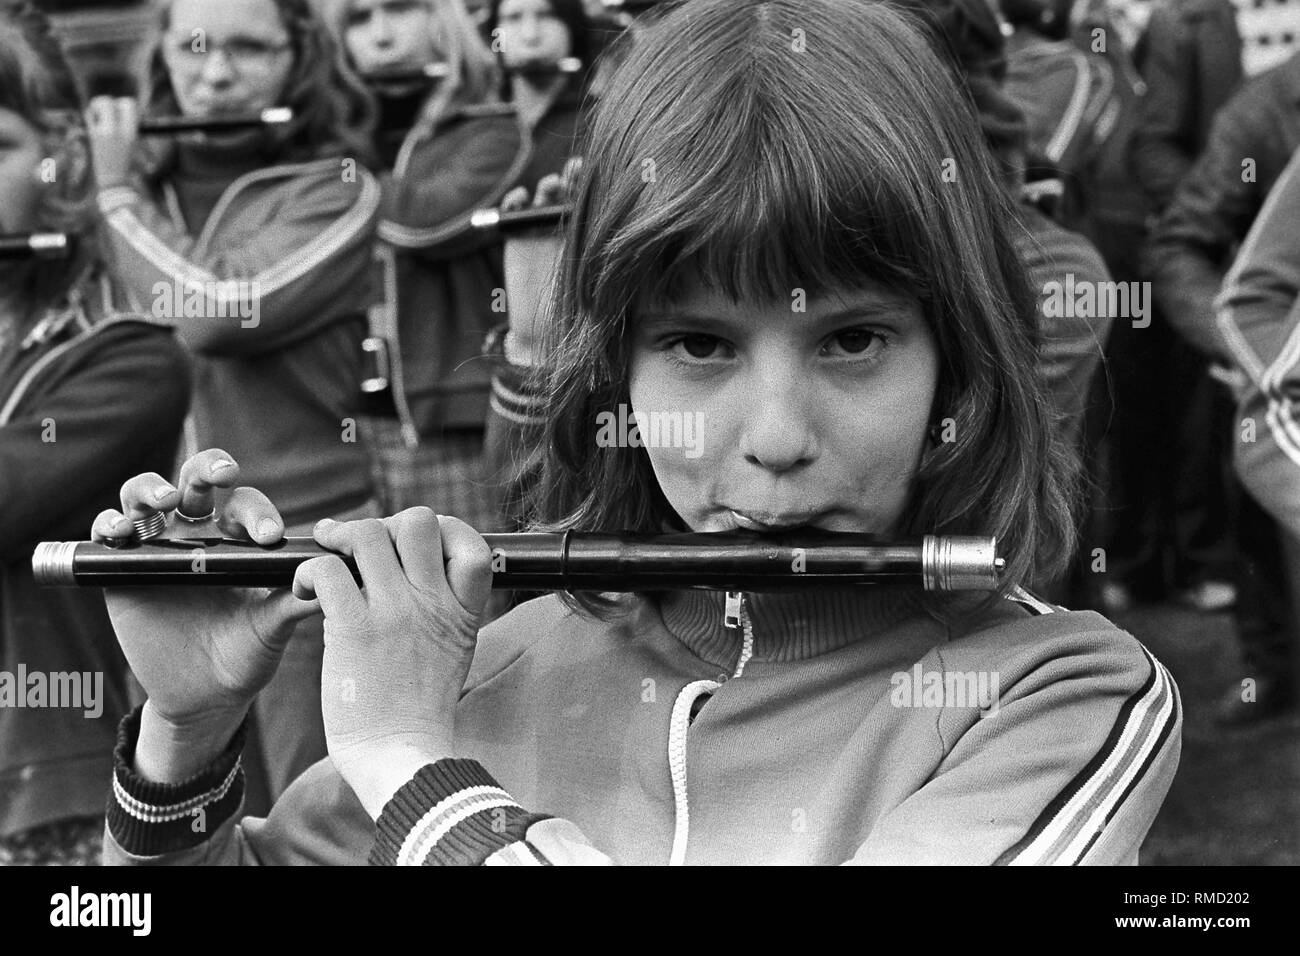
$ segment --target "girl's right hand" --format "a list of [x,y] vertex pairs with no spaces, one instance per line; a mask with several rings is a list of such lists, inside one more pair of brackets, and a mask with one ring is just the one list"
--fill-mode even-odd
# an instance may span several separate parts
[[[319,602],[299,600],[288,590],[199,587],[105,589],[106,606],[119,641],[133,672],[149,696],[149,717],[179,739],[191,728],[201,737],[203,728],[234,732],[256,694],[271,680],[296,622],[319,611]],[[122,511],[106,510],[97,517],[91,534],[98,542],[127,542],[135,532],[131,521],[176,509],[195,518],[213,511],[215,489],[234,488],[217,509],[217,521],[224,535],[269,545],[283,538],[284,522],[266,495],[249,487],[235,487],[240,468],[223,450],[204,450],[183,463],[178,490],[156,473],[139,475],[125,483],[121,491]]]

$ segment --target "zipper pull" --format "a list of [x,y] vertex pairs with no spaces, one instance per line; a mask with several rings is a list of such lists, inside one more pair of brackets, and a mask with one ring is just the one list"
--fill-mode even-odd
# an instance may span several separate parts
[[724,614],[724,626],[733,629],[741,629],[741,621],[740,617],[743,597],[742,592],[728,591],[726,595],[726,600]]

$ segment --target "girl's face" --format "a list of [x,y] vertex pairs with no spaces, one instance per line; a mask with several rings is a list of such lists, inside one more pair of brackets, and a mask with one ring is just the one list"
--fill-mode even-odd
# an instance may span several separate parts
[[572,45],[568,27],[555,13],[548,0],[503,0],[498,11],[497,41],[506,69],[515,68],[535,63],[556,63],[571,53]]
[[41,192],[40,165],[44,156],[41,137],[37,129],[15,112],[0,107],[0,233],[30,232],[37,227]]
[[255,112],[278,105],[293,65],[292,41],[271,0],[172,0],[169,13],[169,26],[162,43],[171,82],[183,114],[203,116]]
[[428,4],[419,0],[351,0],[345,20],[344,40],[349,56],[359,72],[366,73],[387,70],[416,69],[443,58],[434,40],[434,12]]
[[693,531],[756,530],[765,532],[811,525],[824,530],[890,533],[903,514],[927,439],[937,381],[938,355],[934,339],[916,300],[873,286],[803,301],[798,289],[789,302],[737,303],[697,286],[671,308],[647,310],[638,320],[633,343],[630,395],[640,435],[665,498]]

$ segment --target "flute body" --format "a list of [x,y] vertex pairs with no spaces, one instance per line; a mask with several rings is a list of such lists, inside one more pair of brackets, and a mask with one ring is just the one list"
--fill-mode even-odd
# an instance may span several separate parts
[[25,233],[17,234],[0,235],[0,259],[55,258],[66,257],[70,251],[70,239],[65,233]]
[[[830,533],[813,536],[757,536],[741,532],[662,535],[564,532],[483,535],[492,553],[493,588],[506,589],[622,592],[685,589],[768,591],[866,585],[887,585],[939,590],[995,590],[1002,567],[994,538],[934,536],[905,541],[885,541],[874,535]],[[203,586],[288,587],[299,564],[330,553],[310,538],[296,537],[266,548],[243,540],[156,539],[117,548],[90,542],[46,542],[36,546],[32,566],[37,583],[47,586],[136,587],[147,586]],[[344,558],[355,577],[356,565]]]
[[273,107],[251,115],[154,117],[143,119],[139,126],[140,135],[170,135],[192,132],[214,132],[233,131],[287,123],[293,119],[293,110],[288,107]]

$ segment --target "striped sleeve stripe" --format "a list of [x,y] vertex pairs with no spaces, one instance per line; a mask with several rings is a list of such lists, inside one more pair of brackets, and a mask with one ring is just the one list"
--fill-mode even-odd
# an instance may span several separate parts
[[[478,786],[460,791],[446,798],[428,812],[406,837],[398,854],[397,866],[420,865],[432,847],[456,826],[477,812],[520,807],[504,790],[496,787]],[[499,820],[504,817],[503,813],[498,815]]]
[[202,793],[179,802],[164,806],[152,805],[132,796],[115,776],[112,782],[113,794],[118,803],[127,814],[146,823],[163,823],[186,817],[192,817],[196,810],[222,800],[234,785],[242,769],[242,761],[238,759],[219,785]]
[[384,808],[377,823],[376,842],[369,857],[372,865],[482,865],[492,860],[492,865],[548,863],[526,845],[526,834],[533,824],[550,818],[529,812],[516,803],[476,760],[445,759],[423,767],[394,796]]
[[138,708],[121,721],[114,753],[114,770],[106,822],[113,839],[131,855],[147,857],[190,849],[201,844],[237,813],[242,802],[244,778],[240,757],[247,727],[239,727],[223,752],[190,779],[176,783],[160,783],[146,780],[135,773],[133,767],[142,709]]
[[[268,295],[298,279],[323,262],[353,239],[368,223],[379,204],[379,188],[372,176],[363,178],[361,194],[350,209],[307,244],[259,274],[236,278],[241,281],[257,282],[260,295]],[[140,254],[175,281],[211,286],[224,281],[211,272],[175,253],[143,224],[116,192],[107,192],[100,196],[101,209],[105,212],[107,223]],[[133,191],[129,191],[133,200],[137,196]]]
[[1143,648],[1151,670],[1144,685],[1125,702],[1108,737],[1097,754],[1061,794],[1044,810],[1027,834],[996,861],[998,865],[1076,865],[1082,859],[1148,771],[1178,722],[1177,692],[1165,668]]
[[545,423],[545,417],[540,413],[545,403],[545,397],[511,388],[502,381],[500,376],[493,376],[491,383],[491,393],[489,401],[493,410],[507,420],[520,425],[539,425]]

